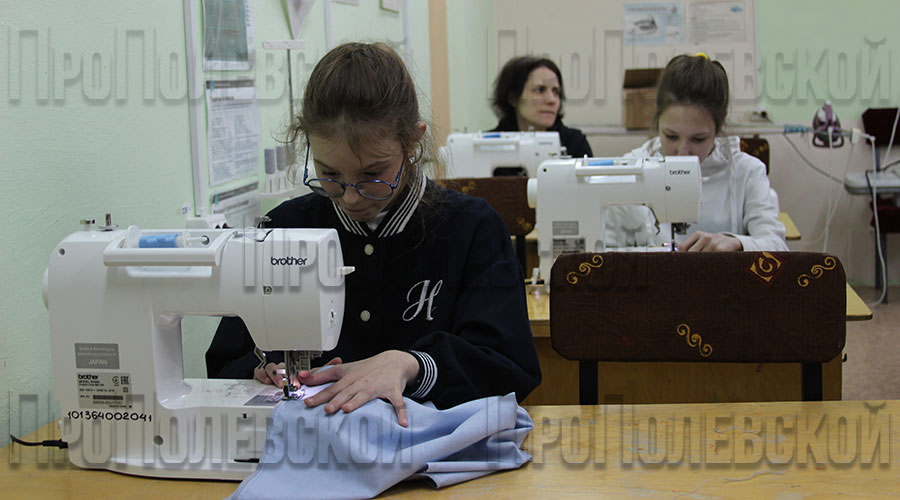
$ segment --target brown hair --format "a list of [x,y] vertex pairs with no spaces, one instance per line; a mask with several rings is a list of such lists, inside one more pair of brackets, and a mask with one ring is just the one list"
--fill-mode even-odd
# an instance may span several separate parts
[[658,129],[658,121],[663,112],[672,105],[689,105],[698,106],[706,110],[714,121],[717,135],[722,131],[728,111],[729,99],[729,91],[727,75],[723,66],[717,61],[710,60],[704,55],[691,56],[679,54],[668,63],[661,76],[657,89],[656,111],[653,120],[653,129]]
[[557,65],[551,59],[526,56],[521,56],[510,59],[505,64],[495,82],[492,100],[492,108],[500,120],[500,129],[518,130],[516,108],[509,100],[517,101],[521,96],[530,74],[539,67],[545,67],[555,73],[559,82],[559,92],[560,106],[554,125],[558,124],[563,116],[562,104],[565,100],[565,96],[562,75]]
[[415,156],[414,162],[407,162],[401,184],[405,186],[417,171],[426,151],[427,135],[419,139],[418,123],[423,121],[420,115],[415,85],[401,57],[385,43],[346,43],[331,50],[318,62],[310,75],[304,92],[301,109],[293,118],[288,135],[288,141],[293,142],[301,135],[313,135],[325,138],[343,137],[355,153],[372,143],[390,136],[398,138],[409,156]]

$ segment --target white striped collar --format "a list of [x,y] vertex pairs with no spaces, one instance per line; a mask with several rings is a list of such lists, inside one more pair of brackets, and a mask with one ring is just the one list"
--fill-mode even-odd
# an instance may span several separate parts
[[418,170],[418,174],[404,197],[375,230],[370,230],[367,224],[353,220],[332,200],[333,206],[337,215],[345,230],[359,236],[374,236],[381,238],[392,236],[401,233],[405,228],[418,206],[424,194],[427,183],[425,173]]

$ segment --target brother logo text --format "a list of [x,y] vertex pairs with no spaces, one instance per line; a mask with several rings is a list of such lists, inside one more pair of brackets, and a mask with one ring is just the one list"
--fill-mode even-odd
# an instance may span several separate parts
[[298,258],[290,256],[286,257],[279,258],[271,257],[271,265],[276,266],[294,266],[292,265],[301,266],[306,266],[308,258]]

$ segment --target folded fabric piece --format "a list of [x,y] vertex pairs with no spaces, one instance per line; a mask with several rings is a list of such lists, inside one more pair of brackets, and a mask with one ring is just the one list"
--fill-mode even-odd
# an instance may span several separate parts
[[533,427],[532,419],[517,403],[514,393],[471,401],[446,410],[438,410],[429,404],[423,405],[405,397],[409,428],[399,426],[394,408],[384,401],[374,400],[350,413],[338,412],[329,416],[324,413],[324,405],[310,409],[300,401],[285,401],[275,406],[267,431],[266,443],[256,471],[242,482],[230,499],[353,499],[374,497],[391,486],[408,478],[425,478],[438,488],[486,475],[494,471],[518,468],[532,458],[519,447]]

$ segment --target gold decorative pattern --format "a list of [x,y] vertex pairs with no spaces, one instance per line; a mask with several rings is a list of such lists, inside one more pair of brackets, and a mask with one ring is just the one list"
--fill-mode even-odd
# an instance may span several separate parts
[[476,184],[474,181],[470,181],[464,186],[461,185],[459,189],[463,194],[470,195],[476,190]]
[[767,285],[772,284],[782,272],[786,263],[784,260],[769,252],[762,252],[755,254],[751,263],[746,270],[747,272]]
[[580,277],[584,277],[590,274],[592,268],[595,269],[599,269],[603,264],[603,259],[601,255],[596,254],[591,257],[591,262],[584,262],[578,265],[579,272],[569,272],[567,275],[567,281],[571,284],[577,284]]
[[802,274],[797,278],[798,285],[801,287],[805,287],[809,285],[811,279],[819,279],[824,273],[824,271],[830,271],[836,268],[837,262],[833,256],[826,256],[822,265],[818,264],[812,266],[810,273],[812,275]]
[[526,231],[530,232],[533,228],[533,224],[530,224],[532,223],[526,221],[524,217],[517,217],[516,219],[516,223],[525,231]]
[[691,333],[690,327],[686,324],[681,323],[677,326],[676,330],[679,336],[685,337],[687,344],[691,347],[697,347],[702,357],[710,357],[714,349],[711,345],[703,343],[701,335],[697,333]]

